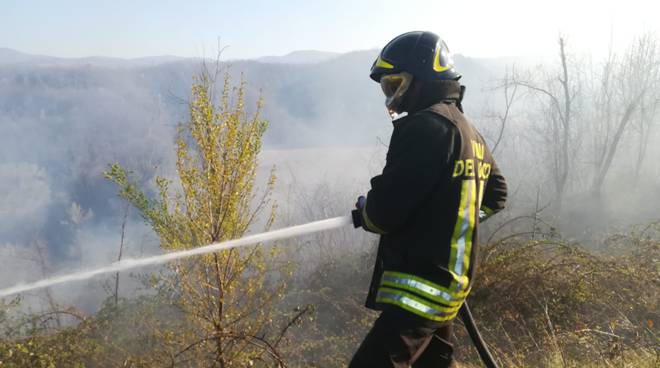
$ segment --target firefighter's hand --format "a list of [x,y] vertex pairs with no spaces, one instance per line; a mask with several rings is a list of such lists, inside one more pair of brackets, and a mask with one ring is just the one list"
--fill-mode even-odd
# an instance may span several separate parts
[[356,209],[351,212],[354,227],[356,228],[361,227],[363,226],[362,219],[362,211],[366,203],[366,197],[362,196],[359,196],[355,204]]

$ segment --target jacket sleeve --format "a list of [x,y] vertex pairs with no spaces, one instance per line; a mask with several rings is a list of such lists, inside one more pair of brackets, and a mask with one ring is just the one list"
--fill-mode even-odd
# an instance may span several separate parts
[[482,221],[494,214],[504,209],[507,196],[507,185],[505,179],[501,173],[494,159],[493,160],[490,175],[487,181],[483,199],[481,206],[481,213],[480,220]]
[[366,230],[382,234],[395,232],[408,220],[411,215],[430,194],[441,179],[451,175],[450,161],[452,157],[458,134],[455,127],[450,122],[440,121],[423,115],[414,116],[395,127],[388,151],[386,164],[381,175],[371,178],[371,189],[368,193],[367,200],[362,212],[363,226]]

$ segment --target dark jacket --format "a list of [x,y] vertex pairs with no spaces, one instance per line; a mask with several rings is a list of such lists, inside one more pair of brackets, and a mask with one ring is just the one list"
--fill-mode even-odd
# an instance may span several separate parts
[[371,179],[371,189],[368,193],[366,204],[362,211],[362,222],[365,229],[381,234],[377,258],[367,303],[368,308],[381,309],[386,304],[392,304],[416,314],[435,321],[449,321],[454,318],[470,289],[477,250],[477,239],[480,211],[483,217],[502,210],[506,199],[506,183],[482,137],[463,114],[460,108],[462,89],[458,82],[446,81],[437,85],[426,107],[393,122],[394,127],[383,173]]

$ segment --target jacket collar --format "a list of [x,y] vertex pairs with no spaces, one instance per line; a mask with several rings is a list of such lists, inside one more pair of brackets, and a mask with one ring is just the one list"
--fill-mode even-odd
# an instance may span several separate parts
[[444,81],[427,82],[422,86],[419,99],[415,107],[409,110],[409,114],[425,109],[439,102],[447,102],[454,103],[462,112],[462,107],[461,103],[464,95],[465,87],[461,85],[458,81],[450,80],[442,80]]

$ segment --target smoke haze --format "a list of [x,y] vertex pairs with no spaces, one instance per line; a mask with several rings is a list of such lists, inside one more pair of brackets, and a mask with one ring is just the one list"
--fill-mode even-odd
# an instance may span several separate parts
[[[101,176],[109,163],[118,162],[139,174],[140,183],[150,187],[156,174],[173,175],[173,141],[176,125],[186,119],[191,77],[201,69],[200,60],[176,58],[147,58],[136,60],[119,60],[107,58],[63,59],[28,55],[5,49],[0,52],[0,264],[0,287],[116,260],[124,203],[117,198],[116,188]],[[276,194],[282,209],[281,226],[312,219],[304,208],[318,203],[334,203],[324,214],[331,218],[349,210],[355,197],[369,189],[368,179],[381,170],[391,130],[384,107],[380,89],[367,75],[377,50],[368,50],[341,54],[305,52],[289,59],[269,58],[223,63],[237,84],[244,77],[248,87],[248,106],[255,106],[258,97],[265,100],[263,115],[270,123],[261,160],[263,173],[276,166],[279,178]],[[657,218],[657,210],[647,195],[660,192],[660,178],[657,122],[653,119],[642,179],[635,179],[638,191],[625,190],[632,185],[631,164],[637,139],[633,129],[622,138],[622,153],[617,155],[599,206],[582,194],[587,186],[586,180],[574,180],[561,222],[576,235],[586,230],[581,224],[630,224]],[[519,101],[514,105],[496,157],[508,178],[513,200],[509,210],[524,212],[551,199],[551,181],[540,162],[547,159],[540,115],[532,113],[539,110],[541,98],[521,89]],[[514,60],[455,57],[467,91],[464,107],[492,145],[497,139],[505,100],[500,89],[495,89]],[[127,229],[127,255],[136,256],[158,252],[158,242],[137,216],[130,214]],[[75,284],[55,289],[54,294],[92,311],[104,293],[99,280],[83,285]],[[576,170],[588,170],[590,157],[577,157]],[[576,141],[588,143],[588,134]],[[37,252],[44,251],[41,264]],[[529,61],[519,62],[531,68]]]

